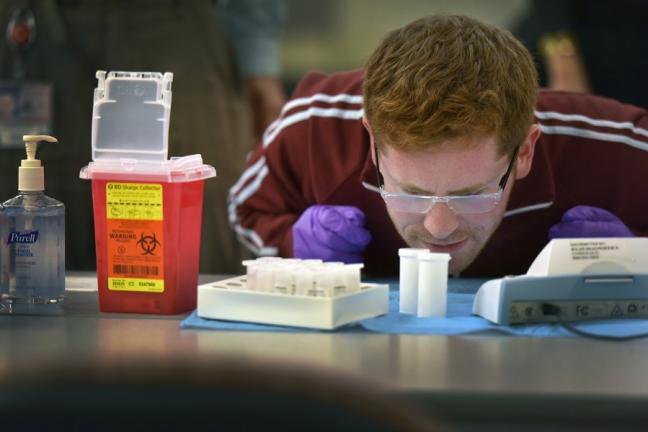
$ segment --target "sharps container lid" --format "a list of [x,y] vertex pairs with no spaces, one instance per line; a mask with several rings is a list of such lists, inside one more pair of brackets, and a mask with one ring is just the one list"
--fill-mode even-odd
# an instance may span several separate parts
[[94,161],[105,159],[135,159],[141,161],[167,161],[168,147],[168,135],[171,105],[171,86],[173,78],[173,73],[145,72],[126,72],[116,71],[112,72],[98,71],[96,75],[98,82],[94,95],[92,126],[92,157]]
[[160,181],[176,183],[202,180],[216,176],[216,171],[212,166],[204,164],[200,155],[192,155],[168,159],[168,135],[172,96],[171,87],[174,74],[155,72],[97,71],[98,84],[94,94],[92,125],[92,162],[81,170],[80,177],[84,179],[100,179],[150,181]]

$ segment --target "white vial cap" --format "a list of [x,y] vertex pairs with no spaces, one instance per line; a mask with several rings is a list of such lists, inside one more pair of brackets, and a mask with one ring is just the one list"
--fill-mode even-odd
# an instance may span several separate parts
[[417,256],[419,260],[430,261],[443,261],[448,262],[451,258],[450,254],[446,253],[434,253],[427,251],[423,253],[419,253]]
[[264,256],[256,259],[255,261],[260,262],[276,262],[284,260],[282,259],[284,258],[273,256]]
[[400,248],[398,251],[399,256],[402,257],[415,257],[419,254],[425,252],[429,252],[429,250],[428,249],[418,248]]

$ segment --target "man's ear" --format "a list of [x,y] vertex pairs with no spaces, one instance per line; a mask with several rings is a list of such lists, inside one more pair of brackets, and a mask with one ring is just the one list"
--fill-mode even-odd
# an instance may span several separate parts
[[527,135],[517,154],[517,161],[515,167],[515,179],[518,180],[527,176],[531,170],[535,149],[536,143],[541,134],[540,127],[535,123],[530,126]]
[[372,135],[372,131],[371,127],[368,122],[366,118],[363,115],[362,119],[362,123],[363,125],[370,135]]
[[362,123],[369,135],[370,141],[370,149],[369,149],[372,161],[375,165],[376,163],[375,158],[375,154],[376,154],[374,150],[375,143],[374,138],[371,127],[365,117],[362,117]]

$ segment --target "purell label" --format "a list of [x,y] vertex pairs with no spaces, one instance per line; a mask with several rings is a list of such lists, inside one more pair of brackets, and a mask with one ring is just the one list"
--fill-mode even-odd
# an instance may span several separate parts
[[34,231],[16,232],[11,232],[7,239],[7,244],[33,244],[37,242],[39,234],[38,230],[32,230]]

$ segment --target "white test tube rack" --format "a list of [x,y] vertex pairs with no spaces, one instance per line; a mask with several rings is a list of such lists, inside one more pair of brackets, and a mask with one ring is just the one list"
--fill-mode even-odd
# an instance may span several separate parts
[[388,285],[362,283],[360,275],[363,264],[348,264],[315,260],[284,259],[272,257],[265,257],[243,262],[247,275],[198,286],[198,316],[205,318],[324,329],[332,329],[351,322],[388,313],[389,299]]

